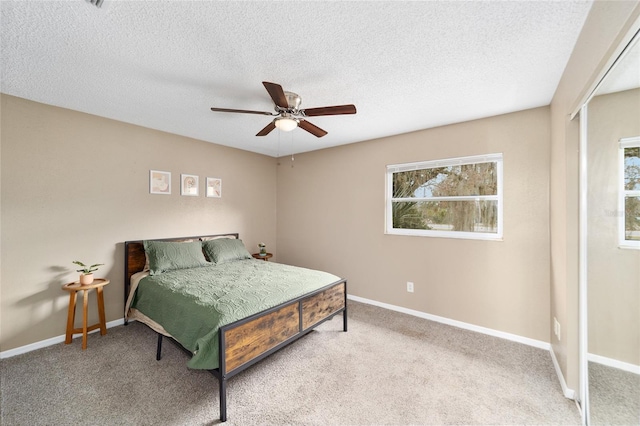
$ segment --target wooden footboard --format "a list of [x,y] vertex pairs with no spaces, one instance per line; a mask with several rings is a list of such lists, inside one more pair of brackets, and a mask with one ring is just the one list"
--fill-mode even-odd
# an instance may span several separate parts
[[226,326],[221,327],[219,335],[219,369],[211,371],[219,380],[220,421],[225,422],[227,418],[226,401],[226,380],[303,336],[325,321],[340,313],[343,317],[343,331],[347,332],[347,293],[346,280],[341,280],[306,295]]
[[[342,280],[293,301],[288,302],[275,308],[244,319],[221,328],[220,333],[220,372],[228,377],[244,369],[273,352],[305,334],[321,323],[346,310],[346,281]],[[346,332],[346,314],[343,328]]]

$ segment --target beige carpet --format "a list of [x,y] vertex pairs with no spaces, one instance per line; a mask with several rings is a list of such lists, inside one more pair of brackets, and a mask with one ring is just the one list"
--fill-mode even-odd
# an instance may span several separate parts
[[591,425],[614,425],[627,426],[640,425],[640,375],[592,362],[589,362],[589,381],[590,415]]
[[[563,397],[549,352],[516,343],[463,330],[383,309],[349,301],[349,331],[344,334],[340,317],[321,325],[317,330],[230,380],[228,386],[228,425],[283,424],[327,425],[481,424],[580,424],[580,419],[574,402]],[[217,381],[210,373],[186,369],[186,354],[165,340],[162,361],[155,362],[156,334],[140,323],[110,329],[106,336],[90,334],[87,351],[82,352],[80,338],[69,345],[60,344],[1,361],[1,425],[211,425],[219,422]]]

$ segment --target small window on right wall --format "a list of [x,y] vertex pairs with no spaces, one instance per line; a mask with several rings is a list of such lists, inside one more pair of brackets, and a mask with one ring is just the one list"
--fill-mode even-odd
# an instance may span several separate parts
[[619,226],[619,240],[620,247],[640,249],[640,137],[622,138],[619,143],[620,149],[619,155],[620,173],[619,210],[621,213],[619,216],[620,221]]

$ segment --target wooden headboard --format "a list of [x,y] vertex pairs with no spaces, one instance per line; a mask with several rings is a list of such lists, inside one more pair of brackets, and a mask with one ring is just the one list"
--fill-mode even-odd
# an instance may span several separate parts
[[[125,246],[124,291],[125,304],[128,297],[131,279],[132,275],[143,270],[146,262],[146,258],[144,249],[143,240],[138,240],[136,241],[126,241]],[[239,233],[226,233],[222,234],[197,236],[168,238],[154,239],[150,241],[157,241],[178,242],[188,240],[197,240],[202,238],[221,237],[239,238]]]

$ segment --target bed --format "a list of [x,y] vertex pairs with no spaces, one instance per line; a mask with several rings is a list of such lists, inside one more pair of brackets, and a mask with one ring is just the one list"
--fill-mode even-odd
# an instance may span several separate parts
[[130,320],[141,321],[158,333],[156,359],[160,361],[163,336],[171,338],[191,356],[187,367],[208,370],[219,380],[220,421],[225,422],[227,418],[226,398],[227,380],[273,353],[307,334],[320,324],[341,313],[343,318],[342,331],[347,332],[347,281],[329,273],[254,259],[247,251],[237,233],[125,242],[125,325]]

